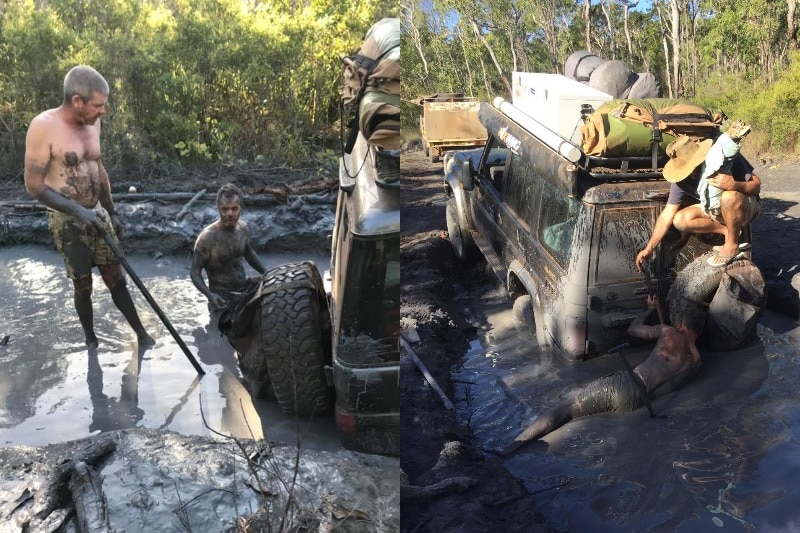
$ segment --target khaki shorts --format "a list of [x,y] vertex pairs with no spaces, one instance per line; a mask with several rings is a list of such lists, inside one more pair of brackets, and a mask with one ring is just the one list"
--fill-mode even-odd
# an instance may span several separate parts
[[[751,196],[749,194],[743,208],[743,219],[742,226],[746,225],[753,221],[761,212],[761,208],[760,199],[756,196]],[[710,219],[717,222],[722,225],[726,225],[722,216],[721,209],[717,208],[708,211],[704,211],[704,214]]]
[[[120,262],[101,234],[93,235],[88,233],[82,223],[74,217],[57,211],[48,210],[49,228],[58,252],[63,257],[68,277],[73,280],[90,275],[93,266],[112,264]],[[99,203],[94,209],[103,216],[103,225],[107,234],[118,244],[116,235],[110,222],[110,218],[106,210]]]

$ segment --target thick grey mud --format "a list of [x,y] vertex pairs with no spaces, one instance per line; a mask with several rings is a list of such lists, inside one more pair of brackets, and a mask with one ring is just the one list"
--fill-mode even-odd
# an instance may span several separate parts
[[[800,399],[796,392],[800,386],[800,327],[783,315],[767,312],[759,327],[759,343],[735,353],[703,353],[703,372],[684,388],[653,403],[654,412],[667,418],[651,418],[645,408],[626,414],[605,414],[577,419],[505,459],[505,465],[537,499],[538,506],[552,528],[564,531],[744,531],[759,530],[791,531],[800,527],[800,510],[795,506],[800,496],[796,481],[800,468]],[[573,365],[547,351],[533,350],[531,334],[514,326],[509,304],[498,300],[489,288],[471,301],[477,333],[468,351],[451,375],[460,422],[471,430],[477,447],[491,451],[509,442],[542,411],[557,404],[563,394],[594,379],[624,368],[617,354]],[[624,353],[633,366],[647,357],[647,346]]]
[[[189,257],[168,255],[155,260],[142,256],[128,256],[130,264],[207,374],[201,380],[171,335],[130,279],[128,285],[145,327],[157,341],[154,347],[139,351],[135,335],[115,306],[98,273],[93,276],[95,330],[101,343],[97,353],[90,353],[83,344],[83,334],[72,303],[72,288],[57,253],[41,246],[4,247],[0,253],[0,317],[0,338],[9,335],[9,342],[0,348],[0,442],[7,444],[43,445],[80,438],[112,430],[139,427],[170,430],[188,435],[211,435],[211,430],[242,438],[263,438],[293,444],[301,437],[305,448],[340,450],[333,419],[329,416],[303,423],[283,414],[274,402],[252,399],[242,384],[234,350],[216,326],[216,316],[209,315],[206,298],[195,289],[188,277]],[[313,259],[322,271],[327,267],[327,256],[261,254],[266,268],[291,261]]]

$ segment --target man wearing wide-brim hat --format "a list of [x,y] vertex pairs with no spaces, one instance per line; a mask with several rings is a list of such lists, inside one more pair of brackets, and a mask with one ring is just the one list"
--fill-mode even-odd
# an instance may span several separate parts
[[[657,219],[652,235],[644,249],[636,256],[636,266],[641,271],[643,261],[650,259],[655,248],[673,224],[680,231],[692,233],[715,233],[725,236],[725,243],[718,249],[711,265],[724,266],[741,257],[740,242],[740,230],[757,217],[761,210],[759,195],[761,180],[753,173],[754,167],[740,154],[734,159],[730,174],[719,172],[709,179],[709,183],[723,190],[719,212],[707,214],[702,210],[697,190],[700,178],[700,168],[713,143],[713,139],[696,139],[684,135],[671,143],[666,150],[670,158],[663,170],[663,177],[672,184],[666,205]],[[741,243],[742,250],[748,245]]]

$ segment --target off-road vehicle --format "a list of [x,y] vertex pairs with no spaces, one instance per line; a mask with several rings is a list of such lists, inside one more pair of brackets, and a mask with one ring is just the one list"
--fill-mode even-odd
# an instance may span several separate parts
[[[639,156],[589,157],[566,139],[544,140],[531,132],[537,124],[509,102],[497,101],[498,108],[483,101],[479,116],[490,135],[484,149],[447,153],[444,159],[444,185],[448,199],[446,210],[447,228],[455,255],[467,263],[482,254],[514,300],[514,315],[528,323],[539,346],[550,346],[570,360],[585,359],[604,354],[623,338],[631,321],[643,309],[648,287],[635,265],[636,254],[646,245],[655,222],[668,197],[669,185],[660,174],[667,157]],[[665,296],[677,272],[722,240],[721,236],[684,235],[673,227],[663,240],[649,269],[660,296]],[[742,239],[751,242],[749,225]]]
[[284,412],[304,417],[325,415],[333,407],[342,442],[346,447],[370,453],[399,455],[399,281],[400,276],[399,151],[382,151],[368,144],[360,134],[351,153],[343,156],[340,163],[340,178],[333,234],[330,269],[322,276],[314,263],[309,261],[280,265],[262,274],[257,290],[243,303],[222,318],[221,327],[237,350],[245,384],[255,398],[276,398]]

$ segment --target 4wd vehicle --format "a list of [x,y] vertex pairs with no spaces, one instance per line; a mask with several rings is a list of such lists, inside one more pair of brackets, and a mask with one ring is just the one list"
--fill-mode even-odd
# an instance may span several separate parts
[[[339,187],[333,231],[330,270],[325,273],[331,292],[326,295],[322,275],[311,261],[279,266],[265,273],[249,299],[221,319],[221,329],[237,349],[244,382],[255,397],[274,396],[285,412],[308,418],[333,409],[343,446],[368,453],[399,455],[400,408],[399,375],[400,191],[399,78],[400,23],[396,19],[382,19],[371,28],[359,53],[346,59],[344,100],[356,114],[339,165]],[[222,326],[223,319],[231,322],[227,328]]]
[[[563,138],[547,143],[532,132],[538,124],[510,103],[498,100],[495,107],[483,101],[479,117],[490,134],[484,149],[450,153],[444,159],[444,184],[448,198],[446,209],[447,228],[455,254],[463,261],[471,261],[482,253],[514,301],[515,316],[529,324],[539,345],[548,345],[571,360],[585,359],[604,354],[623,337],[629,324],[643,307],[648,288],[635,266],[635,256],[645,245],[668,196],[669,184],[662,178],[663,156],[654,167],[652,157],[590,157]],[[686,235],[672,228],[661,244],[651,265],[653,280],[663,297],[679,271],[715,244],[720,244],[723,237]],[[750,239],[750,227],[745,227],[745,241]]]
[[240,366],[246,386],[254,397],[275,397],[284,412],[304,417],[324,415],[333,406],[342,443],[349,448],[370,453],[399,455],[399,288],[400,272],[399,151],[382,151],[369,144],[360,134],[351,153],[341,158],[340,183],[333,237],[330,270],[324,273],[330,284],[330,293],[326,295],[322,276],[314,263],[309,261],[280,265],[262,275],[257,289],[221,319],[221,328],[238,352]]

